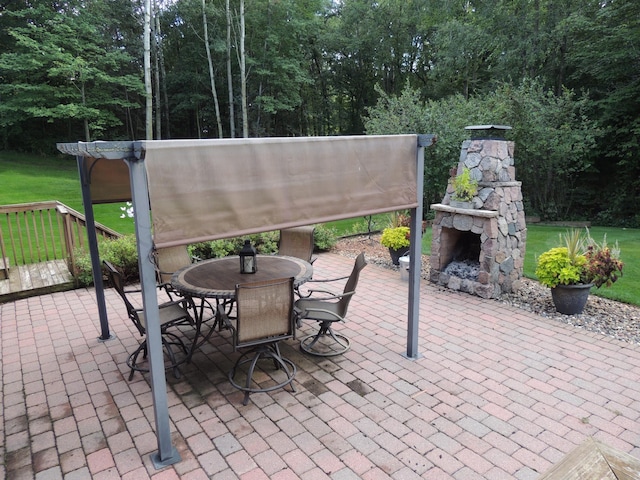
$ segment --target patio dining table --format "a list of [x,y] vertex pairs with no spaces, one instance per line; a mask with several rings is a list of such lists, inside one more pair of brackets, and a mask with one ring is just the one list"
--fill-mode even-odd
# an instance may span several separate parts
[[[239,256],[231,256],[206,260],[189,265],[175,272],[171,279],[171,286],[184,295],[201,301],[197,320],[195,345],[200,345],[209,338],[216,326],[223,327],[222,310],[230,308],[235,298],[235,286],[240,284],[293,276],[295,288],[310,280],[313,274],[313,268],[310,263],[295,257],[272,255],[257,255],[257,272],[250,274],[240,272],[240,265]],[[204,321],[204,313],[208,299],[216,299],[215,321],[209,332],[200,340],[202,325]]]

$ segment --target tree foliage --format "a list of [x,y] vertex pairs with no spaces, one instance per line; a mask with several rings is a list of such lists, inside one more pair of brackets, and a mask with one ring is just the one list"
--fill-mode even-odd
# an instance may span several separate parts
[[35,134],[28,131],[28,127],[37,126],[41,129],[52,129],[61,139],[94,140],[124,123],[118,115],[125,109],[138,107],[134,97],[140,92],[139,72],[131,67],[134,59],[123,49],[115,48],[110,39],[100,32],[98,19],[105,10],[65,1],[64,7],[53,8],[45,1],[31,8],[7,14],[22,22],[22,26],[14,26],[8,30],[10,49],[0,56],[0,74],[2,78],[0,85],[0,125],[4,132],[3,144],[17,148],[15,137],[35,143],[37,149],[41,145]]
[[[247,124],[249,136],[331,135],[413,131],[438,134],[438,145],[427,150],[426,194],[429,201],[438,201],[450,164],[456,161],[466,125],[480,122],[511,124],[517,151],[518,172],[529,210],[549,218],[589,216],[603,223],[639,225],[640,167],[638,160],[640,125],[640,2],[629,0],[474,0],[243,0],[246,35],[241,39],[239,0],[154,0],[157,6],[152,51],[163,55],[154,74],[154,116],[163,115],[163,138],[195,138],[214,137],[235,135],[236,127]],[[56,142],[95,139],[135,139],[144,137],[145,116],[143,83],[142,0],[44,0],[37,2],[12,1],[0,3],[0,148],[53,151]],[[211,60],[209,69],[202,19],[206,17]],[[211,93],[213,84],[217,88],[218,106]],[[240,46],[245,45],[245,59],[240,58]]]
[[431,132],[439,136],[436,145],[428,149],[425,170],[425,203],[439,202],[443,197],[450,168],[457,165],[461,143],[466,137],[464,126],[496,123],[495,118],[501,119],[516,127],[510,136],[516,143],[516,164],[518,178],[525,179],[523,190],[529,213],[537,213],[551,219],[566,218],[576,201],[580,200],[583,209],[586,199],[578,182],[581,173],[590,171],[593,167],[589,153],[594,146],[599,133],[598,127],[583,114],[588,100],[566,89],[559,98],[535,81],[527,80],[516,86],[504,84],[491,93],[467,98],[459,94],[437,101],[420,102],[418,91],[407,86],[400,96],[392,97],[382,94],[376,106],[368,110],[365,125],[369,134]]

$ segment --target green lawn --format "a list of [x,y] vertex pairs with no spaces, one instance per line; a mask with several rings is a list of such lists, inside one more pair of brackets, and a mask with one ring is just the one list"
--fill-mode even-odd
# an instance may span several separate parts
[[[39,201],[57,200],[80,212],[84,213],[79,177],[75,158],[70,156],[48,157],[39,157],[31,155],[24,155],[0,151],[0,205],[24,203]],[[94,213],[96,221],[122,233],[134,233],[133,221],[129,218],[121,219],[120,216],[123,212],[119,209],[126,204],[102,204],[94,206]]]
[[[49,200],[57,200],[79,211],[84,212],[75,158],[67,156],[51,158],[28,156],[0,151],[0,205]],[[625,264],[623,277],[610,288],[604,287],[594,292],[598,295],[634,304],[640,305],[640,230],[603,227],[594,227],[590,229],[592,237],[600,242],[605,232],[610,245],[618,241],[622,252],[621,257]],[[534,278],[535,264],[537,256],[552,247],[558,245],[560,233],[566,232],[567,228],[554,226],[529,225],[528,230],[524,272],[527,277]],[[122,233],[132,233],[135,229],[131,218],[120,218],[124,204],[94,205],[96,221]],[[367,220],[362,218],[330,222],[331,227],[335,228],[339,235],[347,235],[367,231]],[[388,215],[377,215],[372,218],[371,229],[378,230],[384,227],[388,219]],[[423,241],[423,253],[429,253],[431,241],[431,229],[426,230]]]

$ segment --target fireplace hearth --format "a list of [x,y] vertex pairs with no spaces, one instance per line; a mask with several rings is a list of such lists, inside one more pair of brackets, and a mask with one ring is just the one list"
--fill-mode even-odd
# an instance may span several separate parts
[[456,208],[451,205],[452,188],[450,183],[441,204],[430,205],[436,213],[433,224],[432,243],[430,260],[431,266],[430,281],[454,290],[462,291],[485,298],[495,298],[501,294],[516,291],[521,283],[526,243],[526,225],[521,190],[521,182],[515,181],[514,152],[514,143],[494,136],[511,127],[485,125],[466,128],[470,131],[488,133],[488,138],[476,138],[463,142],[459,162],[451,178],[467,167],[478,182],[478,191],[473,200],[473,209]]

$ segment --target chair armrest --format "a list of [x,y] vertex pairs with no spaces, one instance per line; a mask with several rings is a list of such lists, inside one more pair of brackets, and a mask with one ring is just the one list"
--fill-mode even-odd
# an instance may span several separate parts
[[350,277],[346,276],[340,277],[328,279],[315,279],[307,281],[304,285],[306,291],[302,293],[301,289],[302,285],[295,289],[300,298],[307,298],[311,296],[315,292],[322,292],[330,294],[334,293],[328,290],[324,290],[309,288],[306,286],[313,283],[317,283],[317,284],[334,282],[347,279]]
[[311,296],[315,294],[323,294],[332,296],[337,295],[333,292],[328,290],[316,289],[309,289],[307,293],[308,293],[307,297],[304,298],[308,298]]
[[307,283],[324,283],[331,282],[348,279],[350,277],[348,276],[342,276],[344,277],[340,277],[328,279],[313,279],[306,282]]
[[324,296],[312,297],[305,297],[301,300],[310,301],[317,301],[319,302],[329,300],[339,300],[345,297],[348,297],[354,295],[355,291],[346,292],[338,294],[335,294],[331,292],[316,290],[313,292],[321,292],[326,294]]

